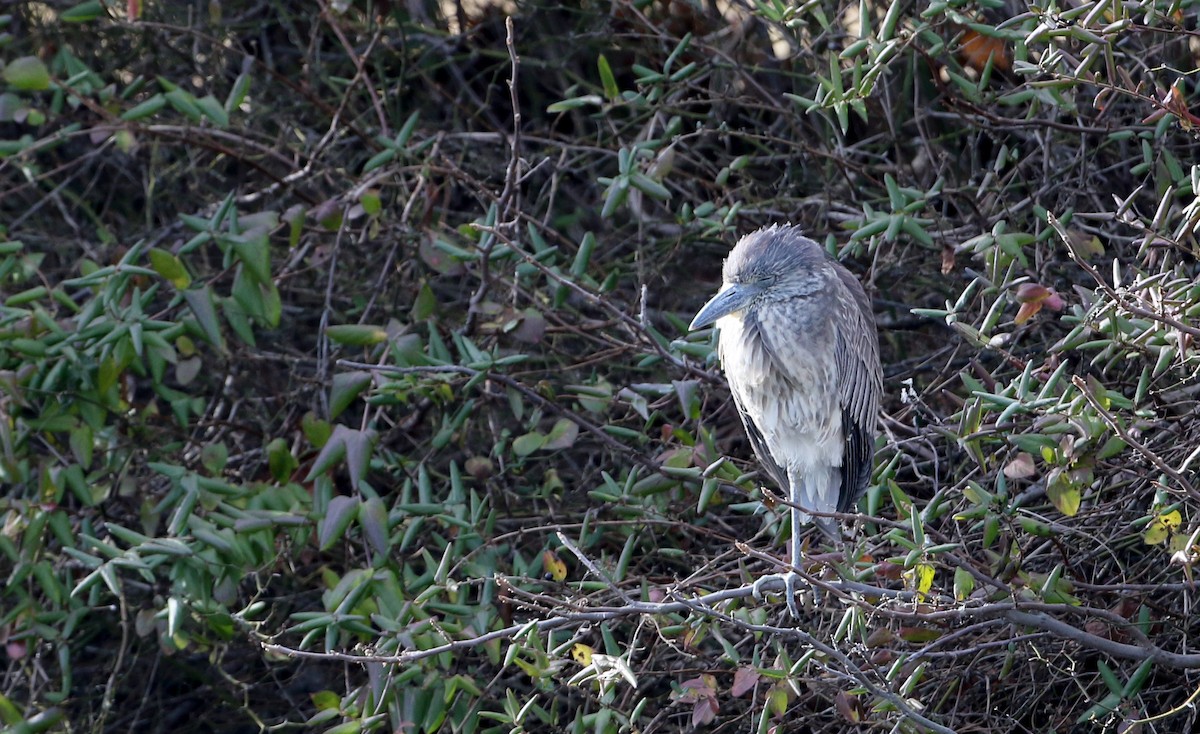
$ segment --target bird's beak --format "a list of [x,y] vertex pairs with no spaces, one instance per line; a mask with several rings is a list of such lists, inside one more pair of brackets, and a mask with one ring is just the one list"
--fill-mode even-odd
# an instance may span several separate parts
[[694,330],[711,325],[723,317],[744,309],[748,304],[758,293],[758,289],[751,286],[740,284],[734,284],[721,291],[704,305],[692,320],[689,329]]

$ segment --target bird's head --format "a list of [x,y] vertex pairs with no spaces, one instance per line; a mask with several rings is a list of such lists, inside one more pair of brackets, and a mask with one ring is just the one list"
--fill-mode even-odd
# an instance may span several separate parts
[[709,326],[725,316],[744,311],[751,311],[770,303],[811,296],[821,291],[831,273],[831,262],[818,244],[800,233],[799,229],[790,225],[772,225],[747,235],[740,240],[726,259],[723,270],[723,284],[720,292],[705,304],[695,316],[689,328],[693,330]]

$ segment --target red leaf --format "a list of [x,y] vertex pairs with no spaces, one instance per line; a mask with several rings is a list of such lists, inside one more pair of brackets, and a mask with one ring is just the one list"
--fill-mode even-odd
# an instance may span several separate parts
[[692,723],[693,727],[698,727],[702,725],[708,724],[714,721],[718,712],[719,706],[715,698],[707,697],[696,702],[693,710]]
[[761,677],[759,673],[755,668],[749,667],[740,667],[735,673],[733,684],[730,691],[731,695],[735,697],[739,697],[752,690],[755,686]]

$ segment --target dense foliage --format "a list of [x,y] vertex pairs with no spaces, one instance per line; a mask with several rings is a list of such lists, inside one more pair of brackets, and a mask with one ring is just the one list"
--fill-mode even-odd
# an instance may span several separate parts
[[[1020,5],[994,0],[919,3],[644,0],[590,3],[87,2],[10,3],[0,21],[0,642],[0,721],[14,731],[641,731],[949,731],[1190,731],[1197,669],[1194,566],[1200,558],[1198,168],[1197,4],[1189,0]],[[718,286],[721,257],[741,233],[775,220],[797,222],[862,276],[874,298],[887,377],[878,464],[850,553],[833,552],[814,534],[806,619],[796,626],[777,598],[753,600],[744,584],[772,569],[789,529],[773,487],[762,487],[716,363],[712,333],[686,333],[690,316]]]

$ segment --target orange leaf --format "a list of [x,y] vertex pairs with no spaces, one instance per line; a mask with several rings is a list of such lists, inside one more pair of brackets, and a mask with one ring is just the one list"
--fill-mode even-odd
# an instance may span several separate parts
[[1032,301],[1030,302],[1022,303],[1015,318],[1015,324],[1021,325],[1027,322],[1042,309],[1042,305],[1040,301]]
[[964,66],[971,68],[978,72],[982,73],[990,58],[994,69],[1006,72],[1010,70],[1011,65],[1003,39],[986,36],[968,28],[963,35],[963,40],[959,49],[959,57]]

